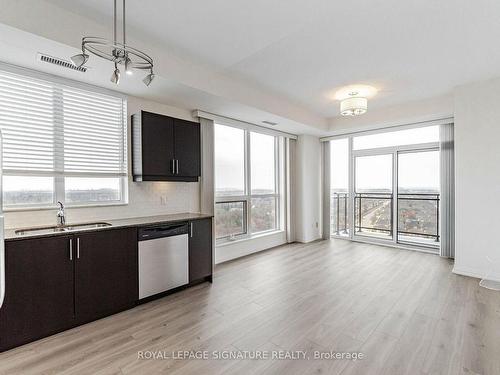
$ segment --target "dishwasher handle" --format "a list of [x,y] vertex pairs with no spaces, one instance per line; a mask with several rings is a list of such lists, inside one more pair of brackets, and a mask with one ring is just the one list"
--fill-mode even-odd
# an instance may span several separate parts
[[173,236],[187,234],[189,233],[187,221],[182,223],[168,224],[148,227],[140,228],[138,234],[138,240],[141,241]]

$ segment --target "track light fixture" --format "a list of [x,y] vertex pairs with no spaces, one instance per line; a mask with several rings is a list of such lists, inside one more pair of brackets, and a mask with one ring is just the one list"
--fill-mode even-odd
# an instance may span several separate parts
[[113,0],[114,4],[113,31],[113,41],[104,38],[90,37],[82,37],[82,53],[71,57],[71,61],[75,66],[80,67],[87,63],[90,54],[106,59],[114,63],[115,67],[111,80],[113,83],[118,84],[120,79],[120,72],[118,65],[123,64],[127,75],[131,75],[134,69],[150,71],[143,81],[148,87],[154,79],[153,66],[153,62],[152,58],[143,52],[126,44],[125,4],[125,0],[123,0],[122,35],[122,42],[117,42],[117,0]]
[[150,74],[147,75],[143,80],[144,84],[147,86],[149,86],[155,77],[154,73],[151,70]]
[[117,66],[117,63],[115,63],[115,69],[110,79],[112,83],[119,84],[120,78],[120,71]]
[[82,53],[83,54],[78,54],[71,57],[70,59],[73,64],[77,67],[81,67],[82,66],[88,61],[89,55]]

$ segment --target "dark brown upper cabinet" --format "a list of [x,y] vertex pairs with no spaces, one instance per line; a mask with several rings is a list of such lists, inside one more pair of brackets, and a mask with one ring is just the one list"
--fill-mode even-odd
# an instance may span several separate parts
[[200,127],[199,123],[174,118],[144,111],[132,115],[132,147],[133,177],[134,181],[179,181],[196,182],[201,173],[200,132]]

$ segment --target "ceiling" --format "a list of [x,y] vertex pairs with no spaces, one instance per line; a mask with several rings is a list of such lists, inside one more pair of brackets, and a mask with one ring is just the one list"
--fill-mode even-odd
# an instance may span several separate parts
[[[144,38],[149,38],[173,53],[233,77],[244,80],[299,104],[323,117],[334,117],[339,115],[338,105],[333,98],[335,91],[345,85],[359,83],[373,85],[381,91],[369,104],[371,108],[379,108],[416,100],[429,98],[449,93],[455,86],[469,82],[499,76],[500,48],[496,48],[500,31],[500,2],[493,0],[365,0],[347,1],[317,0],[213,0],[209,1],[191,0],[128,0],[127,7],[129,34]],[[112,0],[47,0],[54,4],[111,26]]]
[[[319,136],[326,134],[324,130],[292,120],[240,102],[215,95],[209,92],[182,83],[172,77],[156,75],[153,85],[146,87],[142,82],[143,74],[136,72],[130,77],[123,74],[119,86],[111,83],[110,78],[113,68],[108,61],[96,58],[90,59],[86,66],[88,71],[84,73],[39,61],[39,52],[67,60],[79,50],[71,46],[5,25],[0,22],[0,49],[3,53],[0,59],[0,67],[4,67],[3,63],[16,67],[25,68],[47,74],[102,87],[106,89],[170,105],[190,111],[197,109],[207,112],[217,114],[274,129],[295,134],[311,134]],[[277,126],[269,126],[262,123],[263,119],[277,123]]]

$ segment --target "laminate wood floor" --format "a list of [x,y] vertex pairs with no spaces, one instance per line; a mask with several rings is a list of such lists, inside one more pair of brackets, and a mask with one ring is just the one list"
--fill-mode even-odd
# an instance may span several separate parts
[[[0,354],[0,374],[288,374],[500,374],[500,293],[480,288],[476,279],[459,276],[451,272],[452,262],[433,255],[337,240],[305,244],[291,244],[217,266],[213,285],[203,284],[136,308]],[[309,359],[290,360],[214,359],[218,353],[243,353],[257,350],[264,355],[288,354],[306,350]],[[363,352],[363,360],[314,360],[314,354],[331,352]],[[209,354],[210,360],[193,359],[189,360],[166,358],[176,352],[185,350],[202,355]],[[154,354],[156,359],[139,358]]]

